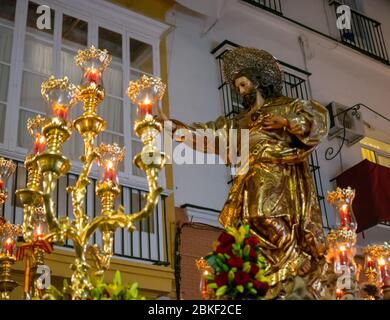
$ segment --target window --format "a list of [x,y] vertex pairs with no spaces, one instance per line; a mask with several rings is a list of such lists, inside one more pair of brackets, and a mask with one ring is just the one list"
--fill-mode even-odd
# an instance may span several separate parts
[[361,145],[362,158],[370,161],[390,168],[390,144],[372,138],[366,137],[360,141]]
[[[136,107],[130,103],[125,90],[130,79],[139,79],[142,74],[155,75],[156,65],[155,52],[159,43],[159,38],[153,39],[147,35],[143,38],[138,38],[131,33],[132,29],[115,24],[115,18],[111,19],[98,18],[88,13],[83,15],[81,8],[73,8],[65,2],[67,6],[57,7],[48,0],[43,3],[50,7],[51,29],[40,30],[37,26],[38,13],[37,9],[42,0],[26,1],[19,0],[21,11],[19,21],[19,32],[23,37],[16,39],[18,48],[21,53],[12,62],[16,67],[16,78],[19,79],[15,97],[16,106],[12,108],[15,115],[11,118],[17,120],[17,126],[10,126],[7,131],[11,137],[15,137],[8,149],[25,154],[32,143],[26,128],[27,119],[36,115],[46,113],[46,105],[40,93],[40,84],[53,74],[57,77],[67,76],[76,86],[81,80],[81,69],[76,66],[74,58],[79,49],[84,49],[92,44],[102,49],[107,49],[112,56],[112,62],[102,77],[105,89],[105,99],[98,107],[98,112],[107,122],[106,131],[99,136],[96,142],[115,143],[125,146],[129,155],[119,168],[126,176],[136,177],[142,183],[146,182],[144,173],[132,164],[131,158],[142,149],[142,144],[133,131],[132,124],[135,117]],[[0,144],[4,139],[4,125],[6,118],[7,95],[9,81],[13,35],[16,1],[8,0],[1,2],[0,25],[0,80]],[[64,146],[64,153],[78,166],[78,160],[84,149],[82,138],[76,132]],[[78,104],[71,110],[71,118],[75,119],[82,114],[82,105]],[[65,11],[68,6],[71,11]]]
[[14,24],[16,5],[15,1],[11,0],[5,0],[0,2],[0,143],[4,143],[4,134],[6,114],[7,110],[8,92],[10,73],[11,58],[13,42]]

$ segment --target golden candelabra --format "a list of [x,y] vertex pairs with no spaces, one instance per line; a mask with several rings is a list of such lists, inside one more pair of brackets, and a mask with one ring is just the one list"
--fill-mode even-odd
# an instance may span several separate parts
[[338,188],[334,191],[327,193],[327,201],[335,207],[336,228],[330,231],[327,237],[328,250],[326,256],[327,260],[334,268],[334,272],[337,278],[335,290],[335,298],[339,300],[349,300],[357,298],[358,288],[358,274],[357,265],[355,261],[356,248],[355,248],[357,236],[356,233],[357,224],[352,209],[352,203],[355,196],[355,191],[349,187],[344,189]]
[[[148,216],[153,210],[163,189],[158,185],[158,174],[165,164],[165,156],[154,144],[155,139],[161,130],[161,124],[155,120],[150,111],[152,105],[159,102],[165,92],[165,85],[158,79],[144,76],[139,81],[129,81],[129,96],[133,103],[138,104],[140,117],[135,123],[135,131],[145,146],[134,159],[135,165],[145,172],[148,180],[149,192],[146,198],[146,205],[138,212],[125,215],[123,206],[115,207],[115,201],[120,193],[117,176],[117,166],[123,158],[124,150],[115,144],[94,146],[97,136],[105,130],[106,124],[105,120],[97,114],[97,107],[103,100],[105,95],[101,76],[110,63],[111,57],[106,50],[97,49],[93,46],[83,51],[79,50],[75,60],[77,65],[83,70],[82,83],[78,86],[71,84],[67,78],[56,79],[52,76],[42,84],[41,92],[49,107],[48,119],[41,117],[29,120],[28,129],[34,140],[34,147],[32,153],[26,157],[27,183],[26,187],[16,192],[24,208],[24,220],[23,227],[26,241],[34,241],[32,222],[35,208],[43,207],[49,232],[42,236],[42,240],[63,244],[66,239],[71,239],[76,253],[76,258],[72,266],[73,273],[69,290],[73,299],[84,299],[92,288],[90,279],[91,267],[87,262],[87,257],[92,257],[97,270],[95,275],[102,275],[109,267],[112,255],[113,237],[116,228],[125,228],[133,232],[135,222]],[[74,185],[67,188],[71,196],[73,215],[72,221],[67,217],[57,219],[54,193],[58,179],[70,170],[71,164],[62,151],[64,144],[70,137],[74,128],[84,140],[84,154],[80,157],[82,168],[78,179]],[[91,220],[85,211],[85,205],[87,188],[91,181],[89,177],[94,161],[102,168],[103,176],[98,183],[95,191],[102,204],[102,213]],[[83,102],[83,114],[71,123],[68,119],[69,110],[76,102]],[[89,244],[89,239],[98,229],[102,232],[103,247]],[[38,254],[41,263],[44,259],[41,250]]]

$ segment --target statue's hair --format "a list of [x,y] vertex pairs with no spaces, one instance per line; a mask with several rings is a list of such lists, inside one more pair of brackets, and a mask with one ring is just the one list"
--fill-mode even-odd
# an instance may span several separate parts
[[225,79],[234,90],[234,82],[238,77],[243,76],[248,78],[262,94],[263,98],[274,97],[282,95],[282,72],[276,59],[269,53],[263,50],[252,48],[238,48],[226,53],[223,57],[223,70]]

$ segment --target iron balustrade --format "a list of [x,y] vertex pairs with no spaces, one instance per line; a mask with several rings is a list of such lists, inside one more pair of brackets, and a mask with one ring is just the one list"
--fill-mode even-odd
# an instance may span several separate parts
[[[235,91],[231,89],[228,83],[224,81],[223,72],[223,57],[226,52],[230,51],[232,47],[238,47],[240,46],[230,41],[226,40],[210,52],[213,54],[220,51],[220,53],[216,56],[218,67],[220,84],[218,88],[221,94],[225,117],[232,118],[240,112],[243,108],[241,104],[241,98]],[[285,69],[293,70],[300,74],[300,76],[297,75],[284,70],[283,75],[283,95],[293,98],[306,100],[310,99],[307,77],[311,75],[309,72],[300,69],[285,62],[279,60],[278,63]],[[323,224],[324,228],[330,230],[330,227],[322,182],[321,172],[319,163],[317,149],[310,155],[309,164],[321,211],[322,211],[324,218]],[[228,182],[231,183],[232,179]]]
[[[339,29],[340,37],[340,41],[344,44],[382,61],[382,62],[389,63],[389,59],[381,26],[381,23],[371,18],[370,18],[351,8],[350,10],[351,16],[350,25],[351,29]],[[337,8],[342,4],[337,1],[333,1],[329,4],[334,6],[335,10],[336,18],[339,18],[341,14],[337,14]]]
[[[133,233],[123,229],[118,229],[114,235],[114,256],[150,262],[157,265],[169,265],[168,258],[168,248],[166,214],[166,195],[161,195],[157,205],[152,215],[136,223],[136,229]],[[23,209],[21,203],[14,193],[17,189],[25,187],[27,178],[27,172],[22,161],[12,159],[17,166],[14,175],[9,178],[7,185],[8,195],[8,199],[2,207],[1,215],[10,222],[14,224],[22,224],[23,220]],[[71,197],[66,190],[67,186],[74,185],[79,175],[72,173],[67,173],[58,180],[55,194],[56,210],[56,214],[57,218],[68,217],[72,221],[72,206]],[[141,209],[145,203],[145,197],[146,191],[128,186],[121,185],[121,195],[118,197],[116,205],[123,205],[126,212],[135,212]],[[85,211],[91,219],[97,215],[101,210],[100,199],[96,196],[95,191],[98,179],[90,178],[92,182],[87,189],[85,205]],[[98,230],[91,239],[91,244],[95,244],[102,245],[101,233]],[[67,240],[63,247],[73,247],[71,240]]]
[[279,15],[283,15],[282,10],[281,1],[279,0],[245,0],[243,1],[253,5],[266,10],[274,13]]

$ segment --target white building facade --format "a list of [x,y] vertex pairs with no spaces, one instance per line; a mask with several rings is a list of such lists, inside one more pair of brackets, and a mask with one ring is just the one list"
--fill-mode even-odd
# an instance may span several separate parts
[[[318,147],[314,165],[320,167],[315,171],[317,188],[320,196],[326,196],[326,192],[335,188],[334,178],[366,157],[384,166],[390,166],[390,128],[388,102],[390,98],[390,68],[386,45],[390,45],[390,2],[383,0],[344,1],[351,9],[351,30],[338,30],[336,10],[342,3],[318,0],[247,1],[235,0],[199,1],[181,0],[168,12],[166,21],[175,28],[168,37],[168,65],[170,108],[170,117],[188,123],[213,120],[226,113],[226,98],[219,87],[222,83],[217,56],[222,51],[231,47],[231,43],[241,46],[254,47],[270,52],[279,60],[287,73],[304,81],[303,98],[315,99],[325,106],[335,102],[348,108],[358,104],[365,104],[358,109],[361,116],[358,121],[361,129],[355,128],[358,141],[349,146],[346,142],[336,157],[330,160],[325,159],[336,155],[342,140],[338,138],[325,138]],[[175,205],[185,207],[194,221],[218,224],[216,211],[221,209],[226,199],[230,180],[229,170],[223,165],[211,164],[206,165],[174,164]],[[390,239],[390,227],[380,224],[359,235],[359,245]],[[325,227],[332,227],[334,222],[333,209],[320,197]],[[204,219],[206,208],[215,209]],[[328,153],[331,146],[334,154]]]

